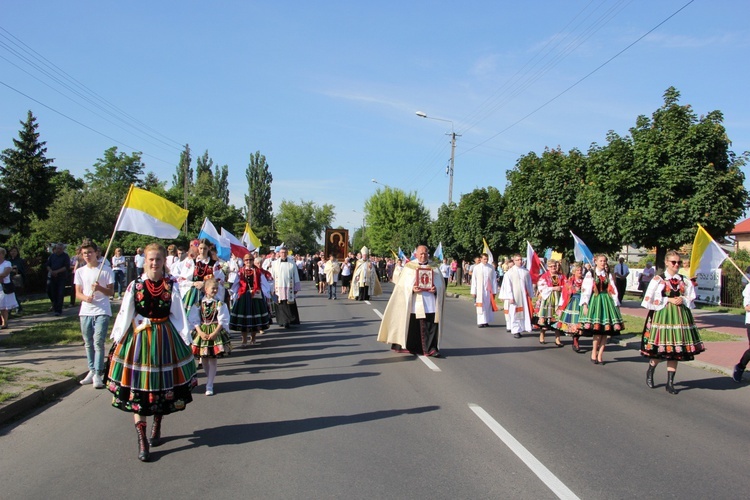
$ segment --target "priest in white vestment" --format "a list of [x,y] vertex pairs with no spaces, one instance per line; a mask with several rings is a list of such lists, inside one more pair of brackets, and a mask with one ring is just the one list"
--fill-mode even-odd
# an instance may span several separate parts
[[533,286],[529,272],[522,265],[522,259],[519,253],[512,256],[512,259],[515,265],[506,272],[498,296],[499,300],[504,300],[504,310],[507,315],[510,331],[515,338],[521,338],[521,332],[531,332],[532,328],[531,324],[531,320],[533,312],[531,299],[533,292]]
[[489,259],[487,253],[482,253],[479,265],[475,265],[472,275],[471,284],[471,293],[474,298],[477,314],[477,324],[479,328],[486,328],[494,319],[494,311],[497,307],[494,301],[494,297],[498,292],[496,272],[493,266],[488,263]]

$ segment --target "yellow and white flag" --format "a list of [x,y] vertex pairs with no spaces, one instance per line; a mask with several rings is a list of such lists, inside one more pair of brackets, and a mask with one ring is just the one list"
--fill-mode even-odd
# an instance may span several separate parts
[[486,241],[487,240],[483,238],[483,252],[481,253],[486,253],[488,256],[488,261],[490,264],[494,262],[493,254],[492,254]]
[[690,260],[689,278],[694,278],[700,273],[708,274],[719,267],[727,257],[726,253],[699,223],[697,232],[693,244]]
[[261,246],[261,242],[251,229],[248,223],[246,223],[244,232],[241,240],[249,249],[251,245],[255,249],[259,249]]
[[188,211],[161,197],[146,190],[131,186],[117,221],[115,231],[125,231],[167,239],[172,239],[177,237],[188,215]]

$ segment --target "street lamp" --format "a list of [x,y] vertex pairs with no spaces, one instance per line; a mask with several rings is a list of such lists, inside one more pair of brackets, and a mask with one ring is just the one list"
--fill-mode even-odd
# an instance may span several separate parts
[[451,125],[451,151],[450,164],[448,169],[449,179],[449,183],[448,204],[452,204],[452,194],[453,184],[454,168],[456,137],[460,137],[460,135],[454,132],[453,121],[445,119],[428,116],[427,114],[421,111],[417,111],[416,115],[422,118],[426,118],[439,121],[449,122]]
[[370,180],[372,181],[372,182],[380,185],[385,187],[386,188],[392,188],[389,185],[379,182],[374,178]]

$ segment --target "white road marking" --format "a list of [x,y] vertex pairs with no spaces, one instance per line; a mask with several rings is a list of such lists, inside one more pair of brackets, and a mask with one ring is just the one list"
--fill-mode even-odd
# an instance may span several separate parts
[[559,499],[580,499],[575,494],[538,460],[518,441],[482,408],[475,404],[469,403],[469,408],[508,446],[542,481]]
[[441,370],[430,358],[426,356],[421,355],[417,357],[429,368],[433,371],[437,372],[441,372]]
[[371,302],[368,300],[363,301],[368,305],[371,305]]
[[[437,372],[441,372],[441,370],[432,360],[425,356],[418,356],[419,359],[429,368],[433,371]],[[377,309],[373,309],[377,316],[382,320],[384,315]]]

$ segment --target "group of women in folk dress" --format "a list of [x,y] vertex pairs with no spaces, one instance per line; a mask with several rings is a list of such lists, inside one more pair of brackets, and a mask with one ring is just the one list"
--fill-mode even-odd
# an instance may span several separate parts
[[[603,357],[608,337],[618,335],[623,329],[623,322],[619,307],[619,300],[612,276],[609,272],[606,255],[598,255],[595,259],[595,267],[584,273],[581,264],[573,264],[569,278],[561,274],[558,262],[550,259],[547,272],[540,277],[538,284],[538,298],[535,308],[536,322],[540,329],[540,342],[545,343],[545,336],[550,330],[555,333],[555,344],[562,347],[560,336],[562,332],[573,338],[573,350],[580,352],[579,337],[592,337],[591,363],[598,365],[605,365]],[[696,296],[692,281],[678,273],[682,263],[677,252],[667,252],[665,260],[665,273],[656,276],[648,283],[641,306],[649,310],[642,333],[640,350],[641,354],[649,359],[646,377],[648,387],[654,388],[654,370],[663,359],[667,361],[667,378],[666,391],[675,395],[674,378],[678,362],[691,360],[705,349],[690,311]]]
[[[114,342],[109,361],[107,388],[113,395],[113,407],[133,413],[138,440],[138,458],[142,461],[149,461],[150,448],[161,444],[162,416],[183,410],[192,400],[191,390],[198,385],[196,359],[200,359],[207,376],[206,395],[213,396],[218,357],[230,354],[232,348],[228,329],[240,330],[245,346],[249,332],[253,343],[256,334],[268,328],[271,322],[269,307],[271,275],[259,268],[250,254],[243,258],[244,264],[232,289],[232,307],[226,305],[221,267],[217,259],[211,255],[211,243],[203,239],[185,260],[171,267],[172,277],[165,271],[166,251],[159,243],[145,247],[145,272],[128,285],[124,296],[122,307],[113,327],[112,336]],[[146,437],[148,416],[154,416],[150,437]]]

